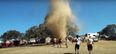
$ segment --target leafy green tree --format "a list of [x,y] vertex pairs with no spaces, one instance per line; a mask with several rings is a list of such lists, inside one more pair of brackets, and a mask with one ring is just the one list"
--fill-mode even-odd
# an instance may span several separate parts
[[25,36],[26,39],[34,38],[41,37],[46,37],[51,36],[51,33],[53,33],[48,30],[47,29],[44,25],[45,24],[41,24],[38,26],[33,26],[26,31]]
[[1,37],[6,40],[10,39],[14,39],[21,38],[21,33],[19,31],[13,30],[8,30],[10,31],[5,32]]
[[[44,38],[45,37],[49,37],[47,36],[52,37],[53,36],[52,32],[48,29],[46,28],[44,24],[40,24],[39,26],[33,26],[26,31],[25,36],[24,38],[28,39],[32,38],[43,37]],[[68,30],[67,31],[67,35],[71,34],[72,35],[76,34],[78,30],[76,25],[70,26],[72,25],[68,26],[70,25],[67,25]]]
[[28,38],[34,38],[38,35],[37,34],[36,32],[38,27],[36,26],[34,26],[30,28],[26,31],[25,37]]

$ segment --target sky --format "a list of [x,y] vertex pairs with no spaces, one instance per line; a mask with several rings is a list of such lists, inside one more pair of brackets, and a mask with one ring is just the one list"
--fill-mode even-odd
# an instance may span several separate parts
[[[44,1],[40,0],[0,0],[0,35],[1,35],[5,32],[9,30],[16,30],[21,32],[22,33],[26,33],[24,32],[30,28],[30,27],[39,25],[40,24],[44,22],[45,17],[47,14],[49,10],[50,5],[48,4],[51,3],[45,0]],[[70,5],[73,13],[76,17],[77,18],[77,22],[76,24],[78,25],[79,29],[80,29],[79,34],[92,33],[100,31],[105,27],[110,24],[116,24],[116,1],[114,0],[93,0],[95,1],[91,0],[72,0],[70,3],[72,4]]]

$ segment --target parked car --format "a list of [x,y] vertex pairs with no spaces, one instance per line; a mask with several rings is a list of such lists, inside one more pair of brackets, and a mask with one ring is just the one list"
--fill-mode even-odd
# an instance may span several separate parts
[[4,41],[0,40],[0,48],[4,47],[3,46],[3,42]]
[[93,40],[94,42],[98,42],[100,40],[98,38],[94,38]]
[[29,44],[35,44],[36,43],[36,39],[35,38],[31,38],[30,40],[29,38]]

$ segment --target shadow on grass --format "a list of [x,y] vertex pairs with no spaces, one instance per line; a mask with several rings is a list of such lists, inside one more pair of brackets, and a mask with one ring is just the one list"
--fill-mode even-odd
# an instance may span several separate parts
[[30,45],[30,47],[42,46],[47,46],[44,44],[33,44],[35,45]]
[[76,54],[74,53],[63,53],[66,54]]

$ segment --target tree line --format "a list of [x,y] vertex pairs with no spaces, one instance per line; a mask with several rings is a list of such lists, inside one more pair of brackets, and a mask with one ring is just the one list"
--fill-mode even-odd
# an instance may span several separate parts
[[[52,37],[52,32],[47,29],[44,24],[40,24],[39,26],[33,26],[28,29],[28,31],[27,29],[25,33],[22,33],[16,30],[10,30],[3,33],[3,35],[1,35],[1,38],[5,39],[4,40],[17,39],[27,39],[27,40],[31,38],[36,38],[41,37],[45,38],[46,37]],[[67,36],[68,35],[70,34],[71,35],[76,35],[78,29],[76,27],[74,28],[67,26],[68,28]]]
[[[47,36],[52,37],[52,32],[51,32],[46,28],[44,24],[40,24],[39,26],[33,26],[30,28],[24,33],[22,33],[16,30],[10,30],[3,33],[3,35],[1,35],[1,38],[5,39],[3,40],[17,39],[27,39],[41,37],[49,37]],[[98,32],[101,36],[99,37],[104,38],[108,40],[116,40],[116,24],[111,24],[109,25],[108,25],[100,31]],[[67,35],[72,35],[72,36],[76,35],[78,29],[74,28],[74,29],[70,27],[68,27],[68,30]],[[106,35],[107,37],[108,38],[105,37]]]

